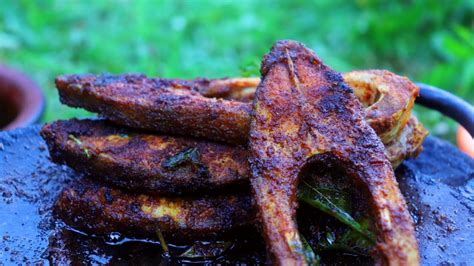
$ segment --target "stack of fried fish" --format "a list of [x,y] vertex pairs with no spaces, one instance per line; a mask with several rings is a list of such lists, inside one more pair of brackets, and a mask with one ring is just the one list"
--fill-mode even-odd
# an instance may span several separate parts
[[[266,244],[268,261],[280,265],[304,265],[317,263],[327,250],[338,250],[372,257],[376,264],[418,265],[419,257],[413,224],[393,171],[405,158],[418,155],[427,132],[411,113],[419,89],[408,79],[383,70],[356,71],[340,74],[327,67],[310,49],[295,41],[278,41],[263,59],[261,67],[261,78],[238,78],[186,80],[151,78],[141,75],[68,75],[57,77],[56,83],[62,103],[97,113],[102,119],[57,121],[43,127],[41,134],[46,141],[53,161],[70,167],[86,176],[63,191],[56,202],[55,213],[69,226],[93,235],[103,235],[114,231],[133,238],[159,239],[162,243],[243,237],[245,232],[260,232]],[[332,219],[322,225],[322,216]],[[302,213],[304,208],[317,210]],[[330,229],[336,223],[340,229]]]

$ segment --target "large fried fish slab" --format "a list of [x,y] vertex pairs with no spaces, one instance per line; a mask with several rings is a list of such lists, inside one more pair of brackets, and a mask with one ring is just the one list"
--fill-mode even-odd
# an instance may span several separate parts
[[121,190],[104,186],[86,179],[77,181],[61,193],[55,204],[55,215],[60,217],[65,223],[79,230],[98,235],[106,235],[111,232],[119,232],[128,236],[151,238],[155,238],[158,231],[162,232],[166,239],[172,239],[173,241],[221,238],[225,236],[245,232],[254,227],[255,217],[253,202],[248,193],[235,193],[231,195],[223,195],[187,197],[155,197],[142,194],[136,194],[125,192]]
[[226,186],[247,183],[249,174],[248,159],[248,152],[244,148],[227,144],[174,136],[156,135],[124,128],[102,120],[79,120],[73,119],[66,121],[57,121],[46,125],[42,128],[41,133],[49,148],[51,159],[57,163],[65,164],[80,172],[114,185],[143,193],[154,194],[178,194],[186,192],[201,192],[217,189]]
[[373,130],[365,122],[362,106],[353,93],[352,89],[344,83],[342,76],[326,66],[308,49],[301,44],[291,41],[278,41],[264,58],[261,68],[262,80],[257,89],[253,105],[254,109],[250,130],[250,149],[251,181],[269,253],[274,263],[282,265],[298,265],[305,264],[303,248],[295,220],[297,203],[296,198],[297,185],[301,169],[313,160],[324,161],[329,160],[338,162],[347,172],[367,195],[374,215],[377,233],[377,243],[374,257],[378,262],[396,265],[403,264],[415,265],[419,263],[419,254],[412,221],[400,192],[391,166],[385,154],[383,145]]
[[93,75],[71,75],[57,77],[56,82],[61,102],[73,107],[81,107],[101,115],[120,124],[142,129],[153,130],[175,135],[188,135],[209,138],[230,143],[246,143],[249,129],[249,114],[251,109],[250,105],[234,101],[203,97],[208,93],[215,92],[213,88],[216,80],[211,84],[205,83],[201,80],[190,81],[165,79],[150,79],[142,75],[122,75],[118,76],[108,75],[97,76]]

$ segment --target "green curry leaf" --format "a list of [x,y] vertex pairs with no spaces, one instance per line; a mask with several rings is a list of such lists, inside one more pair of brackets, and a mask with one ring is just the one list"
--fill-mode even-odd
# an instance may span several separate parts
[[[304,179],[299,187],[298,194],[298,199],[303,202],[335,218],[352,229],[357,232],[373,244],[375,244],[375,236],[369,230],[365,228],[352,217],[347,211],[342,208],[330,200],[329,194],[324,191],[314,187],[307,182]],[[345,202],[344,200],[339,202]]]
[[[333,228],[326,227],[326,237],[323,237],[318,243],[318,250],[324,251],[329,250],[341,250],[355,254],[366,255],[373,245],[373,242],[369,241],[365,237],[361,237],[361,234],[354,230],[348,228],[342,233],[338,235],[335,234]],[[359,223],[364,230],[368,230],[368,221],[369,220],[365,219],[359,222]]]
[[307,264],[310,265],[319,265],[320,259],[321,258],[317,255],[315,253],[310,245],[304,237],[304,236],[300,234],[301,241],[303,245],[303,252],[306,259]]

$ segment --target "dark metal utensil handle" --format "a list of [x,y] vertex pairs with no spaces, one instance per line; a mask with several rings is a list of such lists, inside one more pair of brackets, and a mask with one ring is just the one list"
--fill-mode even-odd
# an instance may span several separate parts
[[469,132],[471,136],[474,136],[474,107],[467,102],[456,96],[448,92],[438,88],[428,85],[421,83],[417,83],[420,89],[420,96],[416,99],[416,103],[420,104],[429,108],[434,109],[451,118],[455,120],[465,128]]

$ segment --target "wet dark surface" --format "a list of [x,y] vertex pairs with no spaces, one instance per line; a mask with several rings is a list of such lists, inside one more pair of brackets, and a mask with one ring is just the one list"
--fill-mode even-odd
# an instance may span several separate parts
[[[53,165],[49,160],[46,146],[38,134],[39,127],[32,127],[8,132],[0,132],[0,264],[22,264],[26,262],[37,263],[70,264],[76,262],[91,264],[166,264],[178,262],[162,257],[160,245],[135,241],[129,241],[122,244],[105,244],[102,239],[88,237],[69,230],[51,216],[51,206],[62,188],[79,176],[65,167]],[[449,143],[433,138],[428,138],[424,144],[425,150],[417,159],[407,161],[397,169],[400,186],[405,195],[416,223],[422,261],[423,265],[451,264],[470,265],[474,259],[472,248],[474,244],[474,161],[461,153]],[[263,249],[258,243],[260,239],[257,235],[255,239],[239,243],[216,259],[218,262],[227,263],[241,262],[249,264],[264,263],[264,255],[258,253]]]

